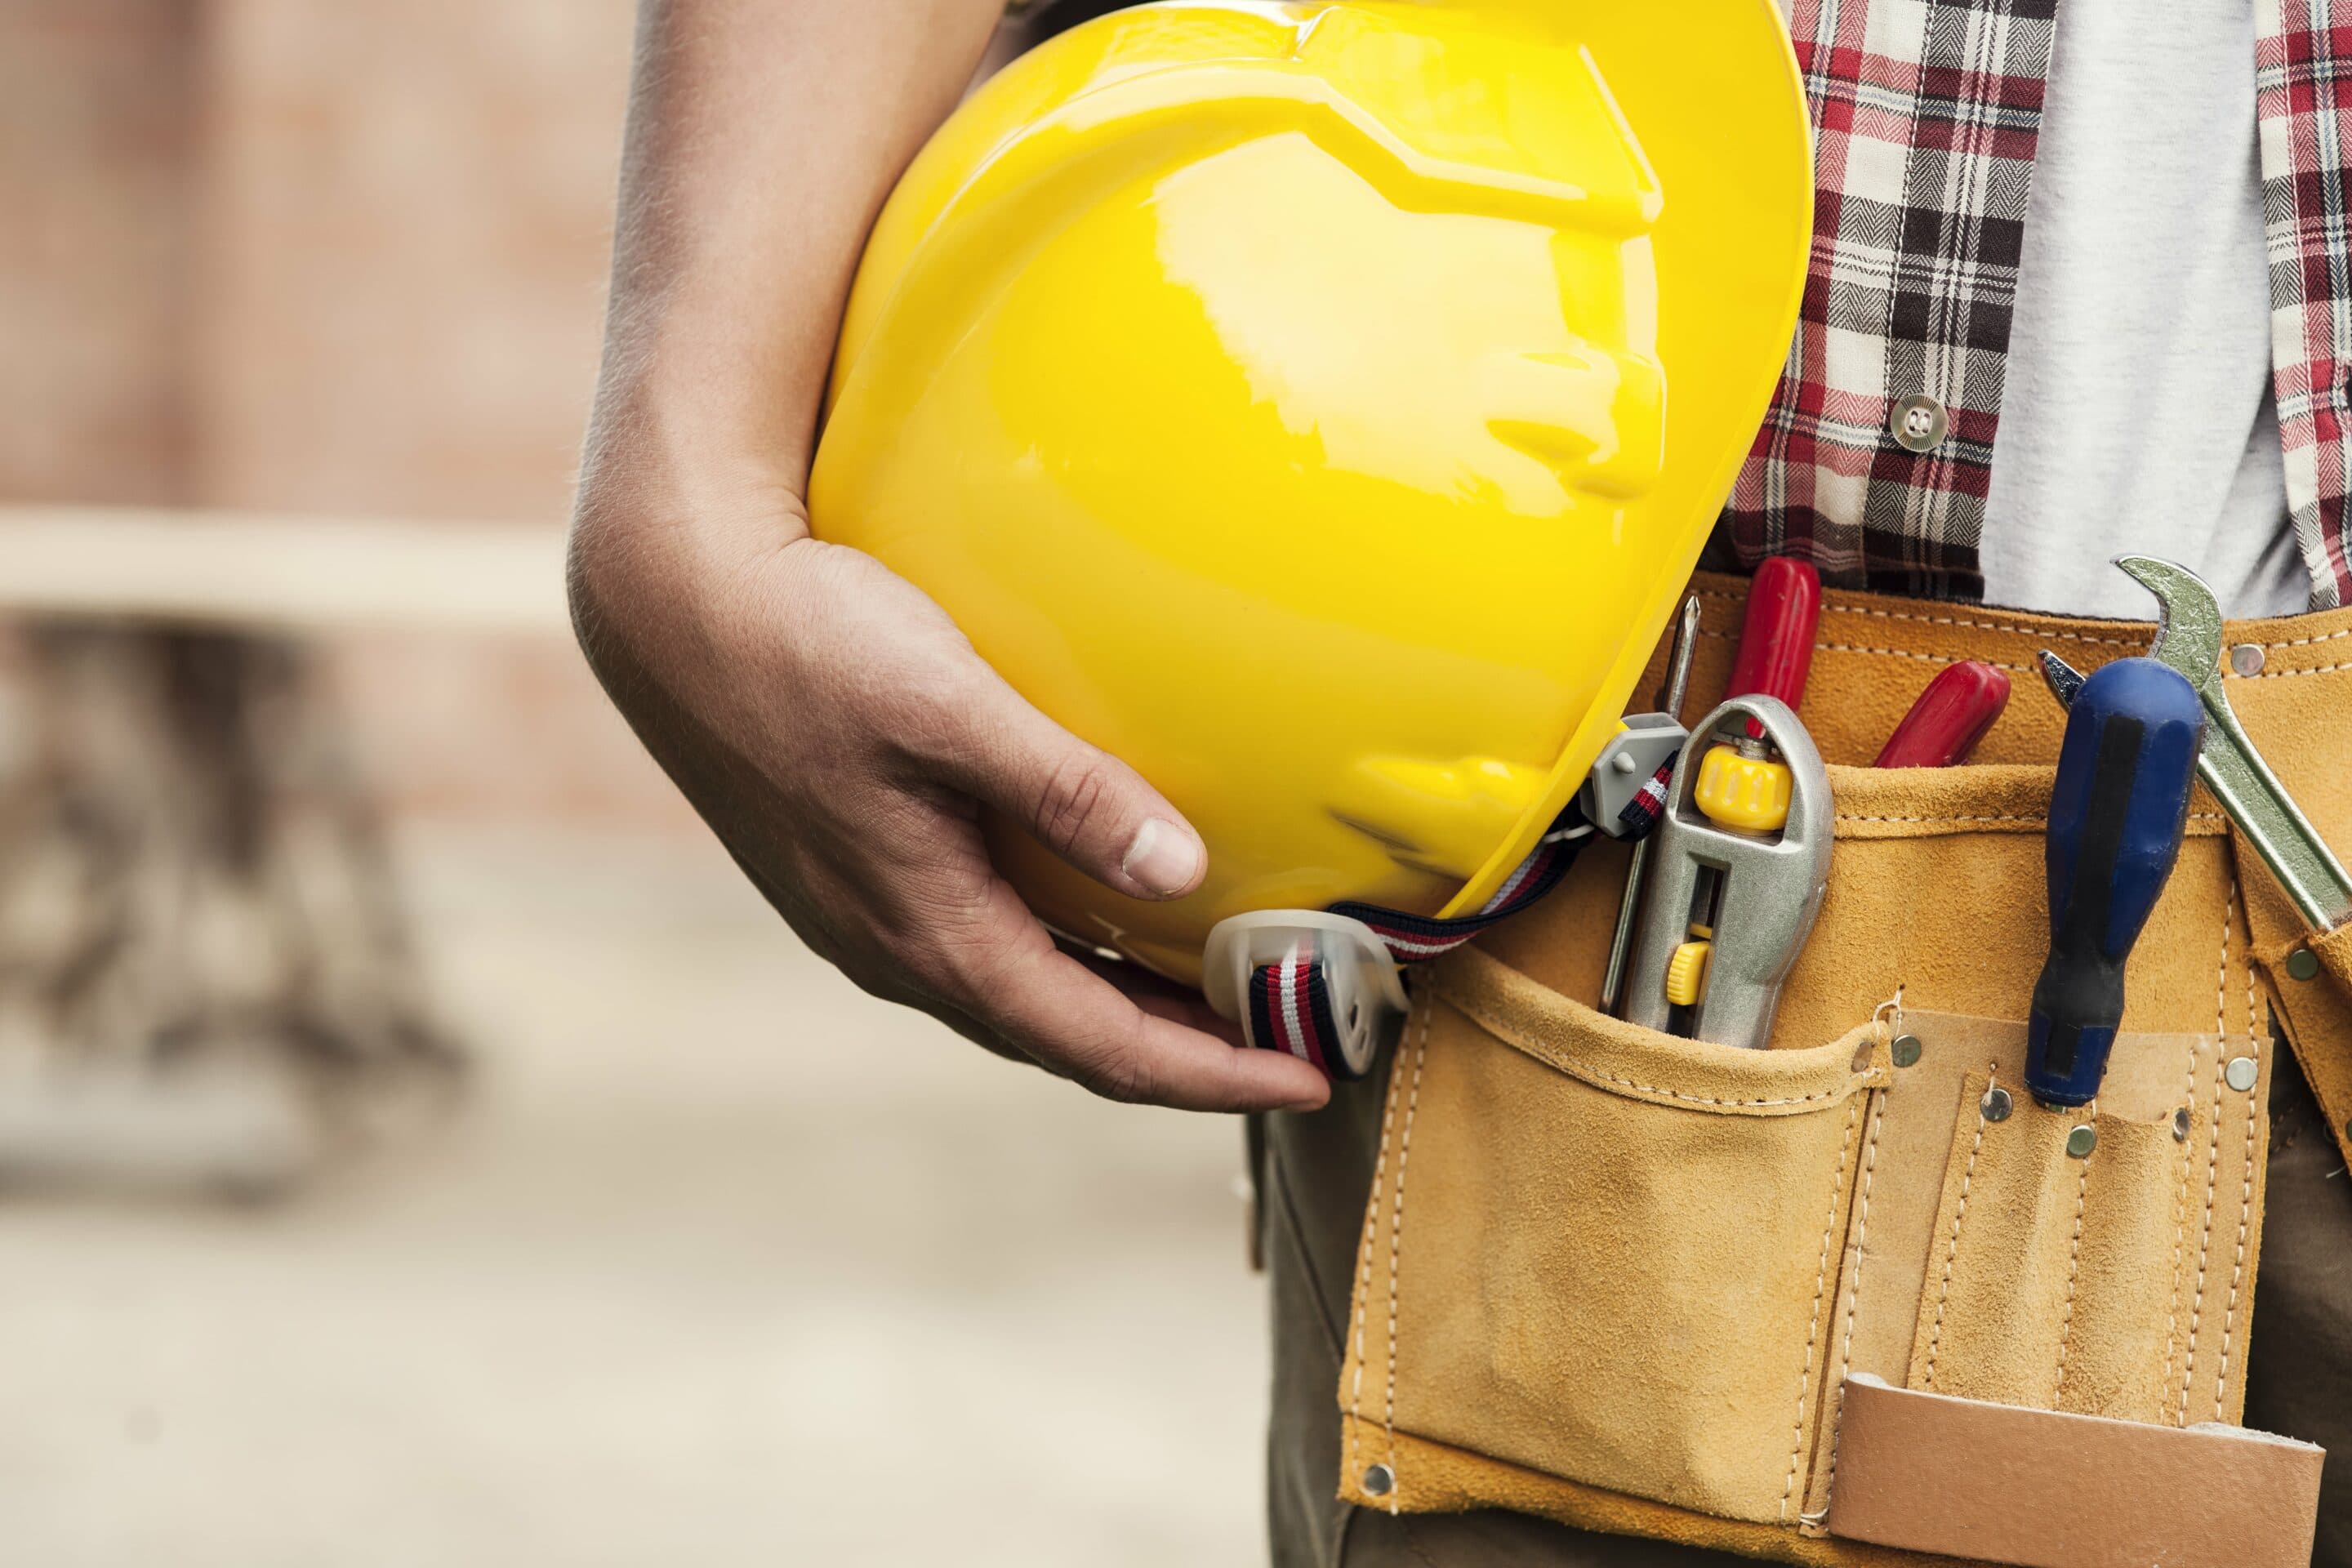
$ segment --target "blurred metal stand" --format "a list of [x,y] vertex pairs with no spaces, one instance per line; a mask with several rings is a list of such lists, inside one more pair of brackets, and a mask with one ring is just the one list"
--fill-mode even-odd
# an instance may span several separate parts
[[[431,1014],[371,795],[341,749],[335,701],[311,667],[305,634],[403,622],[467,631],[522,625],[562,631],[559,531],[331,521],[187,510],[206,496],[370,493],[370,482],[297,479],[245,452],[239,389],[301,380],[311,343],[345,340],[268,291],[300,287],[300,268],[251,271],[248,250],[346,233],[325,217],[255,229],[255,216],[317,205],[352,218],[339,187],[366,174],[338,163],[308,186],[265,156],[278,142],[255,131],[272,89],[327,113],[366,91],[296,73],[254,80],[250,37],[341,37],[330,27],[255,32],[257,16],[211,0],[51,1],[0,8],[0,310],[10,354],[0,373],[0,496],[130,502],[131,507],[0,506],[0,696],[17,700],[0,718],[0,1184],[41,1179],[278,1188],[394,1110],[446,1098],[460,1057]],[[305,126],[288,146],[340,133]]]
[[448,1097],[464,1059],[429,1005],[375,807],[340,745],[333,714],[296,640],[232,632],[361,625],[561,631],[560,540],[551,529],[352,523],[122,510],[0,507],[0,610],[23,621],[25,721],[0,792],[0,1181],[189,1186],[264,1194],[293,1184],[332,1151]]
[[331,1148],[421,1088],[446,1090],[460,1056],[430,1015],[373,808],[344,762],[298,649],[288,642],[199,631],[141,631],[48,622],[29,631],[26,763],[0,794],[0,1179],[184,1184],[262,1194],[294,1182]]

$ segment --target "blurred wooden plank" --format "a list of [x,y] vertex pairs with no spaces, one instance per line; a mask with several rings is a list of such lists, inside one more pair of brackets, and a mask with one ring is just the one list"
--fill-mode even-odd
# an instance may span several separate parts
[[326,518],[217,511],[0,504],[0,613],[314,633],[358,627],[433,629],[508,634],[567,635],[561,530],[558,526]]

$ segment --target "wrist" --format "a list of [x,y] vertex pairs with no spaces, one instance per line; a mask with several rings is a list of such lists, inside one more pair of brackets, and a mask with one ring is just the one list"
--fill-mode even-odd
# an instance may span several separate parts
[[662,428],[673,445],[757,451],[788,472],[805,475],[840,325],[841,302],[787,272],[746,271],[740,258],[666,257],[639,269],[635,279],[616,268],[616,291],[609,315],[599,388],[599,409],[615,408]]
[[683,521],[739,516],[803,518],[807,442],[779,416],[775,403],[728,386],[724,376],[685,374],[679,367],[646,364],[619,368],[609,364],[597,395],[583,455],[577,516],[606,526],[621,519]]

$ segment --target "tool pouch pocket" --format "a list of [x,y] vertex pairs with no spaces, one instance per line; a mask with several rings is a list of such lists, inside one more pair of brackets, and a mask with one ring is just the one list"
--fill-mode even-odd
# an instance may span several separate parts
[[[1884,1562],[1883,1546],[1980,1557],[1948,1510],[1924,1537],[1888,1541],[1864,1508],[1840,1541],[1840,1468],[1885,1475],[1885,1451],[1841,1452],[1840,1411],[1856,1379],[1891,1398],[1953,1396],[1874,1425],[1933,1441],[1948,1410],[2174,1428],[2237,1418],[2260,1220],[2267,1055],[2224,838],[2199,822],[2132,965],[2132,1005],[2099,1101],[2077,1113],[2043,1109],[2021,1090],[2026,1013],[2042,953],[2042,826],[2051,771],[2006,766],[1900,775],[1832,767],[1840,842],[1820,923],[1786,990],[1773,1050],[1746,1051],[1644,1031],[1588,1008],[1622,865],[1597,856],[1529,922],[1424,970],[1391,1077],[1341,1378],[1343,1497],[1396,1512],[1503,1507],[1597,1528],[1799,1562]],[[2308,1520],[2302,1468],[2285,1467],[2260,1506]],[[1891,1510],[1907,1522],[1935,1512],[1907,1495]],[[1866,1504],[1902,1491],[1883,1479],[1859,1488]]]
[[[2193,1299],[2184,1318],[2179,1288],[2210,1261],[2209,1238],[2200,1224],[2195,1256],[2187,1254],[2189,1190],[2207,1121],[2188,1105],[2148,1118],[2100,1110],[2058,1111],[2000,1086],[1997,1067],[1966,1070],[1933,1228],[1906,1386],[1971,1399],[2152,1422],[2167,1421],[2187,1391],[2174,1386],[2185,1331],[2201,1316]],[[2164,1051],[2165,1041],[2136,1039],[2136,1054]],[[2238,1319],[2233,1301],[2221,1300],[2223,1318]],[[2230,1274],[2238,1275],[2233,1226]]]
[[1885,1029],[1872,1026],[1810,1050],[1759,1053],[1664,1036],[1601,1016],[1470,949],[1427,975],[1393,1072],[1342,1388],[1356,1471],[1376,1462],[1412,1485],[1394,1442],[1405,1432],[1543,1473],[1737,1519],[1772,1521],[1792,1514],[1804,1414],[1814,1395],[1856,1156],[1873,1090],[1886,1076]]

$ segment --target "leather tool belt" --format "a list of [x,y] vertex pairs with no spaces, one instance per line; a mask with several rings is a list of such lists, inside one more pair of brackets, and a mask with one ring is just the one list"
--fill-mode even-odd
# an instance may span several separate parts
[[[2044,1109],[2021,1089],[2026,1015],[2047,944],[2042,832],[2063,718],[2033,662],[2045,646],[2083,669],[2147,650],[2151,627],[1830,593],[1803,716],[1830,766],[1837,816],[1829,893],[1787,988],[1768,1053],[1654,1034],[1593,1011],[1625,860],[1621,847],[1596,845],[1544,903],[1414,975],[1412,1007],[1391,1068],[1340,1381],[1342,1496],[1361,1506],[1409,1513],[1492,1507],[1795,1563],[2229,1563],[2246,1568],[2308,1561],[2320,1451],[2237,1428],[2261,1245],[2269,1081],[2280,1027],[2352,1156],[2352,930],[2310,934],[2200,787],[2177,868],[2128,964],[2128,1010],[2099,1100],[2076,1112]],[[2352,610],[2231,625],[2231,700],[2255,742],[2325,836],[2352,853]],[[1940,667],[1970,658],[2009,669],[2016,695],[1969,767],[1877,772],[1862,765]],[[1704,614],[1685,721],[1721,697],[1742,611],[1738,580],[1701,576]]]

